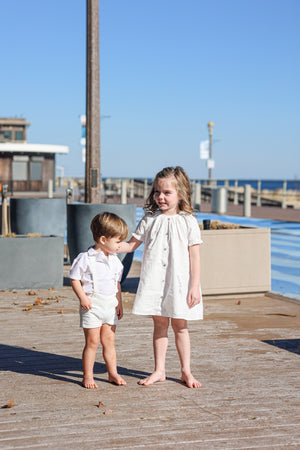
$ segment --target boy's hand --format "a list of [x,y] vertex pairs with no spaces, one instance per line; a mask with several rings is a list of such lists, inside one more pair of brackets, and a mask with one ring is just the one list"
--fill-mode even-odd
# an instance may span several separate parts
[[86,296],[80,299],[80,303],[82,310],[90,310],[92,307],[92,302],[88,296]]
[[189,308],[191,308],[200,303],[201,301],[201,297],[199,288],[191,288],[188,294],[187,301]]
[[119,321],[123,316],[123,309],[122,302],[119,302],[118,306],[116,307],[116,311]]

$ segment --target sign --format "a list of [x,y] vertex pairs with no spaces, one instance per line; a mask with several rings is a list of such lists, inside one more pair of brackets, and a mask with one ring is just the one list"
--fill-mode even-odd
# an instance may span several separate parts
[[200,159],[208,159],[209,157],[209,140],[204,141],[200,142]]
[[207,168],[209,169],[213,169],[215,166],[215,161],[212,159],[207,159]]

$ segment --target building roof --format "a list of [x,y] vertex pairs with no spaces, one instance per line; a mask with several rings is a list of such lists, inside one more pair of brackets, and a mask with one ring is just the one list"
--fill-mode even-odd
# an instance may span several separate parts
[[49,153],[69,154],[69,146],[55,145],[39,144],[21,143],[9,142],[7,143],[0,143],[0,153]]

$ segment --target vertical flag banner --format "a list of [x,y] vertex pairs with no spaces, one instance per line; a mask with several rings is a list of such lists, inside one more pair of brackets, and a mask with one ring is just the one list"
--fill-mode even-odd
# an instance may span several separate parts
[[200,159],[208,159],[209,157],[209,140],[205,140],[207,141],[201,141],[200,144]]
[[80,143],[82,147],[82,162],[85,163],[86,161],[86,117],[85,115],[81,115],[80,117],[81,123],[81,136]]

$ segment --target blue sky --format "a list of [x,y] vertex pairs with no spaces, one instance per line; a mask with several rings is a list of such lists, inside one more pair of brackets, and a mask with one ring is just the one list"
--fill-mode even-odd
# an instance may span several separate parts
[[[205,161],[199,159],[199,143],[208,137],[207,122],[214,121],[213,157],[215,161],[214,178],[238,178],[289,179],[300,178],[300,92],[299,87],[300,71],[299,0],[118,0],[100,0],[100,35],[101,115],[110,117],[101,120],[101,176],[151,177],[164,166],[181,164],[192,178],[206,178],[208,173]],[[1,90],[0,117],[24,117],[33,124],[28,129],[28,141],[34,143],[69,145],[70,155],[57,157],[57,164],[64,166],[66,175],[80,176],[84,174],[80,142],[81,133],[79,116],[85,113],[86,0],[10,0],[1,4],[1,65],[0,76]]]

